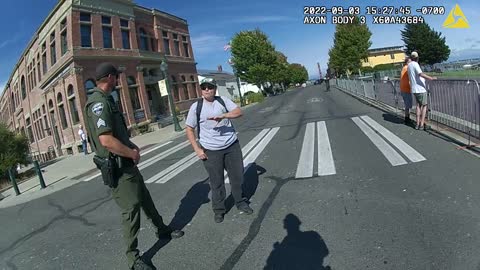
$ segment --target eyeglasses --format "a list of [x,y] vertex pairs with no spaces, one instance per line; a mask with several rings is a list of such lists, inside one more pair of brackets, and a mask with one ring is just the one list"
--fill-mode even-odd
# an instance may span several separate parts
[[205,90],[212,90],[216,88],[212,85],[204,85],[200,87],[202,88],[200,89]]

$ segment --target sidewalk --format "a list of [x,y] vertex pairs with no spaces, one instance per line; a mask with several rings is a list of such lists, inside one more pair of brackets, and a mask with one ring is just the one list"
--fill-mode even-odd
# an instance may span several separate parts
[[[93,155],[91,152],[90,155],[78,154],[59,159],[48,166],[42,168],[43,176],[47,188],[41,189],[38,175],[23,182],[18,185],[21,194],[16,196],[13,187],[0,193],[0,208],[4,208],[24,203],[50,194],[81,182],[80,180],[88,176],[99,172],[92,161]],[[158,130],[141,135],[133,137],[132,140],[143,152],[156,145],[173,139],[185,135],[185,131],[175,132],[172,124]],[[184,121],[180,121],[180,127],[185,128]]]

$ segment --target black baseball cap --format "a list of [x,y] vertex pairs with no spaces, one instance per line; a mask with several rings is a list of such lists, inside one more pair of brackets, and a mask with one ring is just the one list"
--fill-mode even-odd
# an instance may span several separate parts
[[99,80],[110,75],[116,76],[116,75],[120,74],[120,73],[115,67],[112,63],[106,62],[102,62],[104,63],[99,64],[96,69],[96,80]]

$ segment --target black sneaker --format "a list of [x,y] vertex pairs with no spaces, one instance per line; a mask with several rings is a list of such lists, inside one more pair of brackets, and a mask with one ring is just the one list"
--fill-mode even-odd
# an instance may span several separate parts
[[135,270],[152,270],[155,269],[146,263],[141,259],[137,259],[134,264],[132,268],[130,269]]
[[215,213],[214,216],[214,221],[217,223],[222,223],[224,220],[224,214],[222,213]]
[[246,203],[245,202],[240,204],[237,207],[237,209],[244,213],[248,215],[252,214],[254,212],[252,208]]
[[166,226],[157,230],[156,234],[157,238],[170,238],[174,239],[182,237],[184,234],[184,232],[183,231],[174,229],[168,226]]

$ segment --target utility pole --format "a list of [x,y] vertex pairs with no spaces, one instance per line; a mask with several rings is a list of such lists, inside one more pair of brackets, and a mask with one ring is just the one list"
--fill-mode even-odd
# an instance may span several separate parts
[[319,79],[323,78],[322,77],[322,74],[320,65],[317,61],[317,65],[319,73]]

